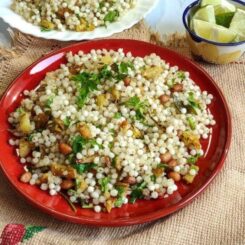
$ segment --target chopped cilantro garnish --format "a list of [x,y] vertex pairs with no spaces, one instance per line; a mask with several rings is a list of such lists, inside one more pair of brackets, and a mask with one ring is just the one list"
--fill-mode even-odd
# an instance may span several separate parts
[[154,175],[151,176],[151,181],[155,183],[156,181],[156,176]]
[[89,141],[89,145],[90,143],[91,147],[94,147],[96,145],[100,148],[98,149],[103,149],[103,145],[102,144],[98,144],[96,140],[97,139],[92,139]]
[[196,163],[201,155],[199,154],[197,154],[197,155],[189,157],[187,160],[187,163],[193,164],[197,164]]
[[132,203],[133,203],[138,199],[139,199],[143,198],[143,194],[142,192],[143,190],[146,186],[147,185],[146,182],[142,182],[132,187],[132,191],[131,193],[129,202]]
[[118,119],[122,117],[122,114],[119,112],[117,112],[115,113],[113,118]]
[[195,130],[196,128],[196,123],[194,118],[192,117],[188,117],[187,120],[189,125],[192,130]]
[[166,169],[169,168],[168,164],[163,163],[159,163],[157,166],[157,168],[162,168]]
[[103,192],[107,192],[108,190],[108,185],[110,181],[110,178],[108,177],[106,177],[101,179],[100,178],[99,183],[101,187],[101,191]]
[[136,114],[136,118],[137,120],[141,120],[145,118],[145,114],[149,105],[148,101],[147,100],[143,101],[142,101],[138,98],[140,97],[134,96],[132,97],[125,103],[127,107],[128,107],[135,110]]
[[92,209],[93,208],[93,204],[84,204],[83,203],[82,208],[88,209]]
[[85,163],[81,164],[75,164],[71,165],[74,166],[72,167],[76,169],[79,174],[81,174],[90,170],[96,167],[97,165],[94,163]]
[[104,21],[107,22],[112,22],[116,21],[116,20],[119,16],[119,12],[116,10],[112,10],[114,11],[109,11],[104,18]]
[[114,63],[112,66],[114,70],[116,72],[116,76],[115,74],[114,78],[119,81],[124,79],[124,78],[128,76],[129,69],[134,69],[133,63],[131,62],[122,62],[118,65]]
[[52,103],[53,103],[54,99],[54,97],[52,96],[48,98],[45,102],[45,107],[46,107],[50,108]]
[[22,108],[24,107],[19,107],[16,109],[16,113],[17,112],[20,114],[24,113],[26,111]]
[[99,78],[102,79],[108,79],[112,78],[113,75],[111,70],[107,69],[110,67],[108,65],[104,65],[101,69],[99,73]]
[[85,145],[90,141],[86,139],[79,135],[77,137],[76,135],[72,142],[72,148],[74,153],[78,153],[79,152],[83,149],[84,145]]
[[29,134],[31,135],[28,135],[27,139],[28,141],[32,141],[32,140],[34,136],[34,134]]
[[63,124],[67,127],[69,127],[71,122],[70,118],[68,117],[66,117],[63,122],[65,123]]
[[79,91],[79,96],[77,97],[77,101],[76,101],[79,108],[82,108],[86,101],[90,93],[91,92],[97,90],[97,86],[98,86],[102,79],[108,79],[112,78],[112,72],[107,68],[109,68],[108,65],[104,65],[101,69],[97,74],[95,73],[83,72],[79,74],[72,77],[72,81],[73,79],[77,83]]
[[177,77],[182,80],[184,80],[186,76],[185,75],[183,71],[178,71],[177,73]]
[[51,29],[49,29],[44,27],[40,27],[41,32],[48,32],[53,30]]
[[200,104],[198,100],[196,100],[193,92],[189,92],[188,99],[189,109],[190,107],[191,112],[195,113],[196,114],[198,109],[200,109]]
[[118,197],[114,204],[116,208],[117,207],[121,207],[124,202],[125,188],[124,188],[120,186],[119,186],[116,188],[118,192],[118,196],[117,194]]
[[100,82],[99,75],[94,73],[83,72],[79,74],[72,77],[72,80],[76,81],[79,87],[79,95],[76,102],[80,109],[84,105],[90,92],[91,92],[97,89],[97,87]]

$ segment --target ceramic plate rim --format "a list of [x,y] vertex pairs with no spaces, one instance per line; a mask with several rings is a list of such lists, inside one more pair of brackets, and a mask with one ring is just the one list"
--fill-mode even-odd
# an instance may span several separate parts
[[108,25],[108,27],[103,27],[97,28],[93,31],[89,32],[61,31],[40,32],[40,27],[34,25],[28,22],[9,8],[4,6],[11,4],[12,0],[2,0],[0,3],[0,18],[12,27],[17,29],[22,32],[33,36],[40,37],[46,39],[50,39],[62,41],[72,41],[91,40],[97,38],[104,38],[123,31],[130,28],[141,20],[146,17],[149,12],[155,7],[159,0],[139,0],[135,8],[131,9],[129,12],[124,15],[117,21]]

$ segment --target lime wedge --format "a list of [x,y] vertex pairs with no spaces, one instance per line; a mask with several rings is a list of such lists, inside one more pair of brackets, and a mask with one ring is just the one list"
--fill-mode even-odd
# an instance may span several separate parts
[[209,40],[222,43],[227,43],[231,42],[236,38],[237,34],[233,31],[227,28],[211,23],[200,20],[193,20],[193,26],[195,33],[199,36],[208,40]]
[[236,10],[236,6],[232,4],[225,0],[223,0],[220,2],[222,3],[214,6],[215,14],[216,15],[227,13],[231,12],[235,12]]
[[239,39],[239,41],[244,41],[245,39],[245,11],[238,8],[230,24],[230,28],[229,29],[233,31],[238,33]]
[[216,23],[214,10],[214,6],[210,5],[208,5],[206,6],[201,8],[197,10],[198,11],[194,14],[193,19],[196,19],[206,21],[212,23]]
[[220,2],[223,0],[202,0],[201,3],[201,7],[208,5],[213,5],[214,6],[222,3]]

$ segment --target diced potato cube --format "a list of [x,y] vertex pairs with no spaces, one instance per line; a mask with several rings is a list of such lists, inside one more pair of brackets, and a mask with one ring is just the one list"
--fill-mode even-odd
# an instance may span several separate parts
[[163,68],[159,66],[155,66],[153,67],[149,67],[144,70],[142,74],[145,78],[150,79],[155,79],[159,77],[162,73],[163,72]]
[[40,25],[43,27],[51,30],[55,28],[55,25],[51,22],[45,19],[42,19]]
[[27,157],[30,153],[32,149],[30,142],[23,139],[22,138],[19,142],[19,154],[21,158],[23,158]]
[[32,128],[30,120],[30,114],[25,112],[26,113],[24,113],[20,116],[19,129],[22,133],[27,134],[29,134],[32,130]]
[[106,55],[101,58],[101,62],[108,65],[111,64],[112,64],[113,60],[111,56],[110,55]]

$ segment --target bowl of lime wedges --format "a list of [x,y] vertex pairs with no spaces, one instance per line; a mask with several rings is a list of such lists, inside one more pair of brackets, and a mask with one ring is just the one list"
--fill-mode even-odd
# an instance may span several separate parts
[[227,1],[229,0],[200,0],[192,3],[186,8],[183,14],[183,22],[186,29],[187,40],[188,40],[192,53],[196,58],[200,58],[208,62],[218,64],[226,64],[238,60],[243,54],[245,50],[245,2],[237,0]]

